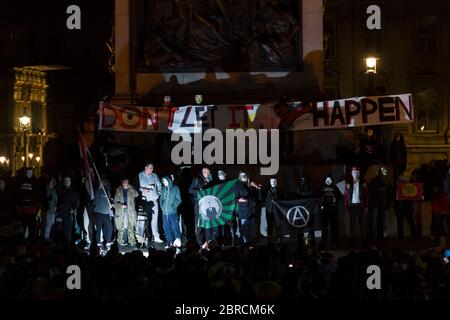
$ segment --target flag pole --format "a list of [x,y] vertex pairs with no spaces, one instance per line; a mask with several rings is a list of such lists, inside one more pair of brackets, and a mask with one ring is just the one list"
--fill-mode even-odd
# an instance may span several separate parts
[[81,136],[83,140],[85,147],[86,145],[86,150],[89,157],[92,163],[92,165],[96,174],[98,179],[99,179],[100,185],[107,199],[109,205],[111,209],[112,208],[112,204],[111,203],[108,195],[104,187],[103,182],[99,174],[92,156],[88,148],[87,147],[86,140],[85,142],[84,136],[80,129]]

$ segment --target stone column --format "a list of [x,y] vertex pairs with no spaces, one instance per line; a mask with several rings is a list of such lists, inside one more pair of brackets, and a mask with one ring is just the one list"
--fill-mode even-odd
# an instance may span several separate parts
[[320,90],[324,89],[323,88],[324,75],[323,68],[324,55],[323,50],[323,5],[322,1],[316,0],[302,0],[302,9],[303,53],[304,72],[313,74],[313,76],[317,79]]
[[129,0],[115,0],[115,75],[115,88],[114,101],[122,103],[129,103],[130,97],[131,95],[129,87],[129,80],[130,70],[129,57],[130,53],[129,44],[129,28],[130,24],[129,7]]

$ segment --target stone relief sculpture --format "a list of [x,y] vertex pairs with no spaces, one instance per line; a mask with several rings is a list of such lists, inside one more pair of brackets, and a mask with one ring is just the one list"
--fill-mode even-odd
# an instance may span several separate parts
[[245,65],[251,68],[266,67],[295,67],[299,64],[297,55],[300,32],[300,25],[298,19],[298,0],[153,0],[145,0],[147,5],[147,11],[142,14],[144,28],[141,32],[142,56],[143,65],[148,68],[222,67],[225,60],[237,65]]

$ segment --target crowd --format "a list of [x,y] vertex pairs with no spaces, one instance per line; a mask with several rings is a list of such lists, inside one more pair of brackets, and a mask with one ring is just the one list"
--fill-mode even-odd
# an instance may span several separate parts
[[[293,250],[288,244],[277,246],[272,244],[255,248],[233,247],[224,250],[216,241],[209,242],[206,248],[200,249],[194,241],[188,241],[185,251],[176,255],[174,248],[164,251],[150,249],[148,258],[139,250],[121,254],[115,244],[105,256],[99,254],[98,248],[93,246],[89,254],[72,247],[59,247],[46,243],[39,245],[21,245],[4,254],[0,272],[0,298],[4,301],[10,299],[103,301],[107,300],[158,301],[215,303],[257,301],[272,302],[326,299],[331,300],[445,300],[450,298],[450,276],[448,260],[442,258],[442,253],[438,244],[419,254],[410,254],[395,250],[383,251],[371,248],[358,252],[351,251],[338,258],[327,252],[321,253],[307,246]],[[76,265],[81,267],[81,290],[70,290],[66,287],[67,269],[68,265]],[[366,270],[369,265],[379,265],[381,270],[381,290],[368,290],[366,283],[368,277]]]

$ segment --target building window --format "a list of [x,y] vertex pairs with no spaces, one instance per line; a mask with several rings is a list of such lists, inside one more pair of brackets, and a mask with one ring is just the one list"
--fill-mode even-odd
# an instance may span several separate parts
[[418,133],[437,133],[439,126],[439,121],[438,94],[435,88],[428,87],[423,89],[418,92],[415,104],[416,106],[416,119],[417,127],[416,129]]
[[335,57],[336,53],[336,27],[335,20],[333,19],[324,19],[324,31],[323,29],[324,37],[324,46],[325,56],[326,58],[330,58]]
[[437,39],[438,33],[437,20],[437,16],[423,16],[417,19],[417,25],[417,54],[437,54]]

